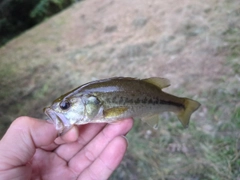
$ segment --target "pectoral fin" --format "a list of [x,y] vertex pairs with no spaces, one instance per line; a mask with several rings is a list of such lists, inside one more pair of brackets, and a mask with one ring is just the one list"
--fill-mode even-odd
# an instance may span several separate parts
[[150,126],[155,129],[158,129],[159,121],[159,115],[150,115],[152,116],[148,116],[141,118],[143,122],[145,122]]
[[170,81],[168,79],[164,78],[154,77],[153,77],[146,79],[141,79],[144,81],[152,84],[159,87],[160,89],[170,86]]
[[121,106],[123,107],[116,107],[107,109],[103,111],[103,114],[105,118],[116,118],[120,116],[125,113],[128,109],[128,107],[127,107]]

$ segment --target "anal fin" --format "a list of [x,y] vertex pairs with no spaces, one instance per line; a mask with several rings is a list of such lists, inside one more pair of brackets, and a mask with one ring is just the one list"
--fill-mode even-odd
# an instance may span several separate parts
[[147,123],[148,125],[155,129],[158,129],[159,121],[159,115],[157,114],[149,116],[148,116],[141,118],[143,122]]

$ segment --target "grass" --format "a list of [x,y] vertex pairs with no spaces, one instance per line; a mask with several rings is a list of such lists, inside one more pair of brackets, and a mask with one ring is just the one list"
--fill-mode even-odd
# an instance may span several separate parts
[[[193,116],[188,129],[183,129],[175,117],[168,114],[161,116],[160,127],[157,131],[153,130],[145,124],[139,121],[136,121],[133,129],[127,136],[129,140],[129,146],[127,154],[118,170],[114,173],[111,179],[144,179],[151,180],[155,179],[168,180],[196,180],[200,179],[225,180],[240,179],[240,91],[239,86],[240,58],[240,39],[239,28],[231,27],[224,33],[222,38],[227,45],[218,51],[224,52],[226,57],[225,66],[232,68],[232,73],[227,77],[222,77],[221,81],[216,82],[216,86],[209,90],[199,94],[197,99],[202,105],[198,112]],[[178,89],[175,94],[181,94],[182,91]]]
[[[223,180],[240,178],[240,107],[235,108],[235,100],[240,98],[240,93],[233,95],[226,92],[224,93],[217,90],[205,93],[205,96],[201,97],[209,100],[202,104],[200,112],[205,108],[209,111],[202,119],[201,116],[195,116],[192,120],[188,129],[183,129],[175,117],[163,118],[160,122],[160,128],[155,131],[151,129],[145,124],[139,121],[135,123],[134,127],[128,135],[129,143],[128,153],[117,172],[112,177],[112,179],[132,179],[135,175],[135,179],[160,179],[216,179]],[[121,171],[128,171],[123,178],[118,176],[122,174]],[[135,163],[131,164],[127,163],[130,156]],[[129,169],[136,169],[137,172],[129,172]],[[135,167],[128,167],[133,165]]]
[[[191,180],[200,179],[223,180],[240,179],[240,97],[239,80],[234,77],[238,75],[235,67],[239,66],[239,61],[235,61],[235,50],[228,54],[226,61],[226,65],[232,68],[232,78],[228,78],[218,81],[218,85],[210,90],[199,94],[197,99],[202,105],[200,109],[193,116],[188,129],[183,129],[180,123],[175,116],[168,114],[162,114],[160,124],[158,130],[153,130],[145,124],[140,121],[135,121],[134,127],[127,136],[129,140],[129,145],[128,152],[120,167],[113,175],[111,179],[151,179],[172,180],[187,179]],[[181,94],[184,92],[179,89],[174,94]]]
[[[19,57],[19,66],[14,64],[18,62],[1,64],[0,79],[2,79],[0,84],[2,88],[0,94],[1,100],[1,123],[0,128],[1,132],[7,128],[12,119],[20,115],[27,115],[40,118],[43,116],[42,109],[54,99],[63,93],[84,82],[89,81],[93,78],[112,76],[118,71],[127,76],[137,76],[138,71],[141,77],[154,76],[160,76],[165,73],[170,75],[170,79],[184,79],[184,82],[180,82],[182,89],[175,86],[173,94],[190,97],[186,89],[195,93],[199,89],[204,89],[193,97],[202,104],[201,108],[192,116],[189,128],[184,129],[174,114],[165,113],[161,115],[159,130],[154,130],[140,120],[136,120],[133,128],[127,136],[129,143],[128,150],[120,166],[109,179],[116,180],[126,179],[135,180],[198,180],[202,179],[221,180],[235,179],[240,180],[240,97],[239,82],[240,66],[239,62],[240,52],[239,8],[229,1],[228,7],[220,3],[207,8],[208,14],[198,14],[191,11],[191,7],[183,9],[181,18],[176,27],[172,26],[174,37],[169,31],[170,40],[163,35],[152,39],[137,42],[134,35],[130,42],[111,47],[111,49],[98,49],[98,41],[89,44],[94,46],[82,47],[78,42],[76,47],[65,47],[65,42],[71,41],[67,39],[60,41],[62,37],[69,36],[66,31],[55,24],[51,25],[58,27],[53,31],[47,26],[49,30],[27,37],[32,39],[20,48],[27,51],[23,55],[14,50],[10,50],[14,60]],[[210,56],[204,56],[206,64],[200,64],[193,67],[205,71],[193,73],[184,67],[188,64],[191,70],[191,61],[197,61],[201,55],[207,54]],[[193,77],[194,81],[206,76],[199,84],[200,88],[188,85],[191,80],[193,74],[199,77]],[[215,71],[214,66],[222,66],[231,72],[221,71]],[[54,39],[58,39],[57,44],[49,38],[46,34],[54,34]],[[214,63],[218,57],[225,59],[224,63]],[[63,49],[54,54],[56,48],[62,45]],[[198,18],[196,22],[191,18],[195,13]],[[214,81],[211,87],[204,80]],[[26,57],[33,60],[29,63],[25,62]],[[173,54],[177,56],[175,60],[169,57]],[[67,27],[74,27],[69,20]],[[28,44],[34,42],[31,46],[36,49],[28,48]],[[121,25],[117,25],[117,32],[121,30]],[[203,44],[209,39],[205,37],[211,37],[208,44]],[[145,36],[137,31],[133,31],[138,35]],[[60,31],[64,31],[64,35],[59,36]],[[45,34],[37,39],[36,35]],[[146,27],[151,21],[151,17],[146,24]],[[183,36],[184,44],[179,38]],[[9,62],[7,55],[4,61]],[[204,29],[206,23],[209,29]],[[64,22],[63,16],[59,21]],[[110,52],[101,54],[100,51]],[[97,63],[99,58],[102,63]],[[50,50],[44,52],[44,48]],[[206,62],[214,62],[210,65]],[[198,27],[202,22],[203,26]],[[162,27],[163,32],[167,31]],[[190,52],[193,56],[188,56]],[[184,60],[189,58],[189,62]],[[168,21],[167,16],[164,20]]]

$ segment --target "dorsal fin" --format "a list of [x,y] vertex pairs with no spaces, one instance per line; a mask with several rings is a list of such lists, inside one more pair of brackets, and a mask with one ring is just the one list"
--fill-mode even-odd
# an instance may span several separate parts
[[166,87],[170,86],[170,81],[168,79],[164,78],[154,77],[150,77],[152,78],[142,79],[142,80],[146,82],[150,83],[161,88],[161,89]]

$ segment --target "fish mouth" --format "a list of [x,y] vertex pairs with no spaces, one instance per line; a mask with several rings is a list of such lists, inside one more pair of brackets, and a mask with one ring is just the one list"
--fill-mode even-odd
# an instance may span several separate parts
[[46,108],[44,108],[44,113],[50,118],[48,119],[47,120],[47,121],[54,124],[56,129],[59,133],[60,135],[70,129],[71,125],[70,125],[68,120],[63,114],[55,112],[54,110],[48,107]]

